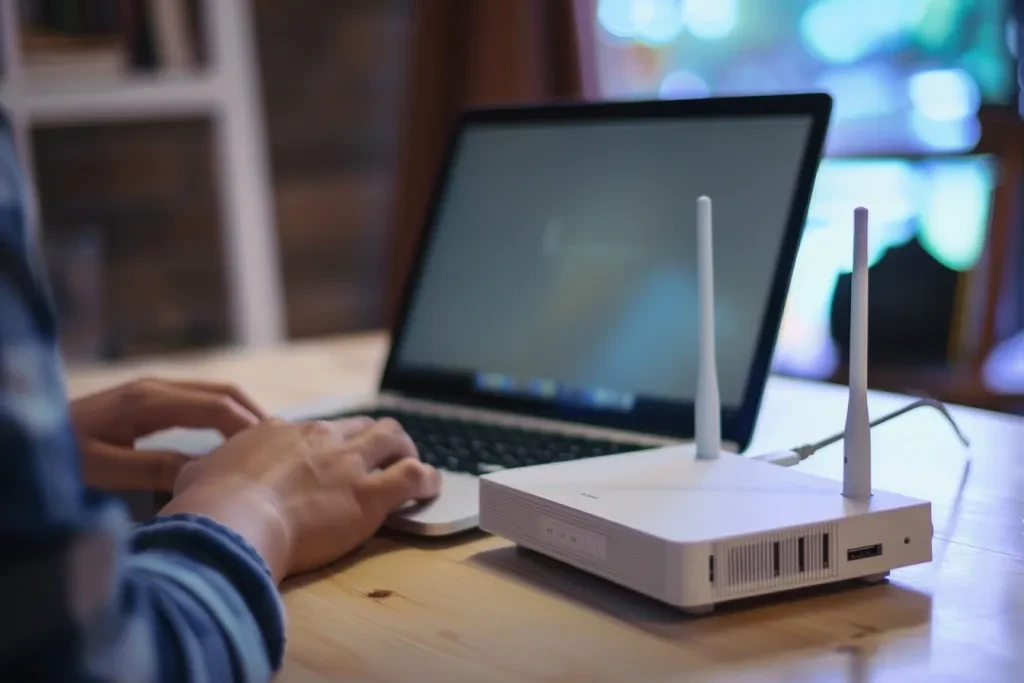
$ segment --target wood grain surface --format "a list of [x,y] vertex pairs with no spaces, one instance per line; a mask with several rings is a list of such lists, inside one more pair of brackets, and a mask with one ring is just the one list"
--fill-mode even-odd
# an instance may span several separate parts
[[[965,450],[937,412],[923,408],[874,430],[875,487],[934,501],[935,559],[931,564],[898,570],[883,585],[819,589],[730,605],[704,618],[690,618],[654,602],[478,532],[437,542],[384,533],[342,562],[284,585],[289,639],[287,661],[279,680],[294,683],[334,681],[470,681],[619,682],[712,681],[1024,681],[1024,419],[958,407],[951,412],[973,443]],[[370,334],[299,343],[275,349],[146,360],[124,365],[75,370],[68,379],[74,396],[142,375],[220,378],[238,383],[273,410],[334,396],[373,391],[388,345],[384,335]],[[793,447],[842,429],[846,412],[843,387],[775,378],[769,382],[751,453]],[[842,448],[834,445],[800,465],[825,476],[839,477]],[[905,404],[910,398],[872,392],[870,403],[873,417]]]

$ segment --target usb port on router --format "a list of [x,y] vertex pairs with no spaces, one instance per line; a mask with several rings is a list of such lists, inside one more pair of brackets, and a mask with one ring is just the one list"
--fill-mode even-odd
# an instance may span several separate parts
[[875,545],[864,546],[851,549],[847,551],[847,560],[852,561],[880,556],[882,553],[883,548],[882,544],[873,544]]

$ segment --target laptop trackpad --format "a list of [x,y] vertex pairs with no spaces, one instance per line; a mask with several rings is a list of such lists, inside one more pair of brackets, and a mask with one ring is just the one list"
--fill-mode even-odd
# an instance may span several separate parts
[[448,535],[476,527],[478,523],[479,503],[479,478],[468,474],[442,471],[442,480],[441,493],[435,500],[424,503],[411,501],[390,516],[385,525],[389,528],[412,532],[423,535],[438,536]]

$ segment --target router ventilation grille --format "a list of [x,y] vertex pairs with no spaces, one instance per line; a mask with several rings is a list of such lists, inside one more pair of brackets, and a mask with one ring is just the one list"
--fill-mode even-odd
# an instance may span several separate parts
[[783,532],[754,537],[746,537],[715,545],[711,566],[714,595],[722,597],[785,587],[795,587],[805,583],[811,583],[836,576],[838,572],[836,549],[837,545],[837,525],[831,524],[799,528]]

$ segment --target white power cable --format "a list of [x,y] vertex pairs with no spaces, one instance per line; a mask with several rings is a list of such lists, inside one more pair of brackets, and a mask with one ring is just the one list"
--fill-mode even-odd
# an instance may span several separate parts
[[[800,446],[792,449],[768,453],[752,457],[753,459],[768,462],[782,466],[791,466],[803,461],[818,451],[843,439],[846,432],[839,432],[829,437],[817,442]],[[922,398],[870,422],[870,428],[873,428],[920,407],[930,407],[940,412],[953,429],[960,441],[965,447],[969,447],[969,441],[960,429],[944,404],[934,399]]]
[[[767,453],[752,458],[786,467],[798,464],[820,450],[843,439],[846,432],[840,432],[822,440],[789,450]],[[928,398],[922,398],[870,422],[870,429],[918,408],[929,407],[939,411],[951,426],[964,447],[969,447],[970,443],[942,402]],[[971,470],[972,460],[969,453],[967,454],[944,534],[946,542],[940,546],[939,552],[933,560],[937,563],[941,563],[954,533],[964,490]]]

